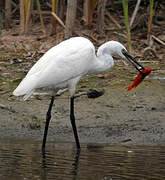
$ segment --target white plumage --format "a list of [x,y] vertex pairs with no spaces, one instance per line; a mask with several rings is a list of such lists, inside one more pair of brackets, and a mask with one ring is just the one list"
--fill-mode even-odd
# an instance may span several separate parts
[[56,92],[60,89],[64,88],[68,88],[70,93],[70,118],[75,139],[76,143],[78,149],[80,149],[80,145],[76,126],[74,112],[74,96],[76,85],[79,82],[80,78],[87,74],[96,73],[100,73],[108,71],[114,65],[113,56],[118,56],[123,59],[128,59],[140,73],[140,69],[136,66],[141,66],[132,56],[128,54],[126,49],[121,43],[114,41],[110,41],[105,43],[99,47],[96,56],[95,53],[95,49],[92,43],[88,39],[81,37],[75,37],[64,41],[47,51],[36,63],[30,70],[25,77],[14,91],[13,94],[17,96],[24,96],[24,100],[30,97],[35,90],[40,88],[45,89],[51,89],[53,92],[51,100],[46,116],[46,121],[43,140],[42,147],[43,152],[45,151],[45,147],[47,136],[49,124],[51,117],[51,112],[53,105]]
[[114,41],[110,41],[104,44],[98,49],[97,56],[95,54],[95,49],[92,43],[88,39],[81,37],[75,37],[64,41],[57,45],[53,47],[44,54],[29,71],[26,76],[15,90],[14,90],[13,94],[16,96],[20,96],[24,95],[24,100],[30,97],[35,90],[41,88],[54,90],[55,92],[60,89],[68,87],[71,96],[75,95],[74,94],[76,85],[82,76],[91,73],[99,73],[107,71],[111,68],[114,64],[112,56],[117,55],[125,59],[125,57],[122,53],[121,50],[126,48],[118,42]]

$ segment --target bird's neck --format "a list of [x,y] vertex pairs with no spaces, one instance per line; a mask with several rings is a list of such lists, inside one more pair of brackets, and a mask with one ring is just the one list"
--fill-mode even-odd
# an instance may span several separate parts
[[92,69],[94,69],[90,72],[93,73],[97,73],[95,74],[100,73],[101,73],[109,71],[109,69],[113,67],[114,66],[114,62],[113,58],[111,54],[109,54],[99,51],[99,50],[98,48],[97,57],[96,55],[95,59],[96,57],[94,65]]

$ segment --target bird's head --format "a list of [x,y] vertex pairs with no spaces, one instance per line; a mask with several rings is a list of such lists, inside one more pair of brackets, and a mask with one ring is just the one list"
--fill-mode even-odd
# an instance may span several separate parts
[[136,61],[136,59],[131,56],[128,52],[126,48],[119,42],[115,41],[111,41],[107,42],[100,46],[97,53],[97,56],[102,55],[106,55],[106,54],[111,56],[114,57],[119,57],[124,60],[129,61],[138,71],[142,73],[141,70],[144,69],[145,69],[140,63]]
[[[137,87],[137,85],[141,83],[144,78],[148,75],[149,75],[152,70],[151,68],[146,69],[138,62],[137,62],[135,58],[130,55],[124,46],[120,43],[116,41],[109,41],[101,45],[98,49],[97,53],[97,57],[103,57],[99,59],[104,59],[109,62],[111,62],[110,66],[111,68],[114,63],[112,63],[113,61],[113,57],[118,56],[120,58],[129,62],[135,67],[138,72],[139,70],[139,72],[133,84],[127,88],[127,90],[131,90],[133,87]],[[109,68],[106,68],[106,69],[107,70]],[[108,64],[104,63],[105,64],[107,65]]]
[[126,58],[122,52],[122,50],[123,50],[127,51],[125,47],[120,43],[116,41],[109,41],[105,43],[100,46],[97,53],[97,56],[102,55],[109,55],[113,57],[118,57],[126,60]]
[[120,43],[116,41],[110,41],[110,46],[112,47],[111,50],[112,56],[115,55],[113,56],[118,56],[122,59],[128,61],[141,73],[142,73],[141,69],[142,70],[146,69],[138,62],[137,62],[135,58],[130,55],[125,47]]

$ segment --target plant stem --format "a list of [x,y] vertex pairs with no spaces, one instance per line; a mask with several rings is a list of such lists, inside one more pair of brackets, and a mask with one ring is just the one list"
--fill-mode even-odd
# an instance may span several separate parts
[[122,0],[123,7],[124,13],[125,23],[127,34],[128,46],[129,52],[130,52],[132,48],[131,37],[130,28],[129,24],[128,11],[128,1],[126,0]]
[[[51,32],[52,31],[51,33],[54,34],[56,33],[56,18],[55,20],[52,16],[51,20],[52,28]],[[52,13],[56,13],[56,0],[52,0]]]
[[150,0],[150,11],[148,24],[148,28],[147,39],[148,45],[150,45],[150,41],[152,26],[153,12],[154,0]]
[[44,23],[44,21],[42,15],[40,3],[40,0],[37,0],[37,5],[40,17],[41,24],[43,33],[44,33],[45,36],[46,33],[46,29]]

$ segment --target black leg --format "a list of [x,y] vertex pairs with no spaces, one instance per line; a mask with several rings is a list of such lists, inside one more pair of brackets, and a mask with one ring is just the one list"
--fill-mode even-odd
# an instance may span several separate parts
[[46,121],[44,133],[43,141],[42,146],[42,150],[45,151],[45,147],[46,141],[48,130],[49,124],[51,117],[51,112],[55,97],[56,96],[52,96],[51,101],[49,105],[49,106],[46,116]]
[[74,97],[71,97],[70,102],[71,100],[70,105],[70,118],[72,126],[72,127],[74,134],[75,139],[77,147],[77,149],[80,149],[80,145],[78,135],[76,126],[75,122],[74,109]]

